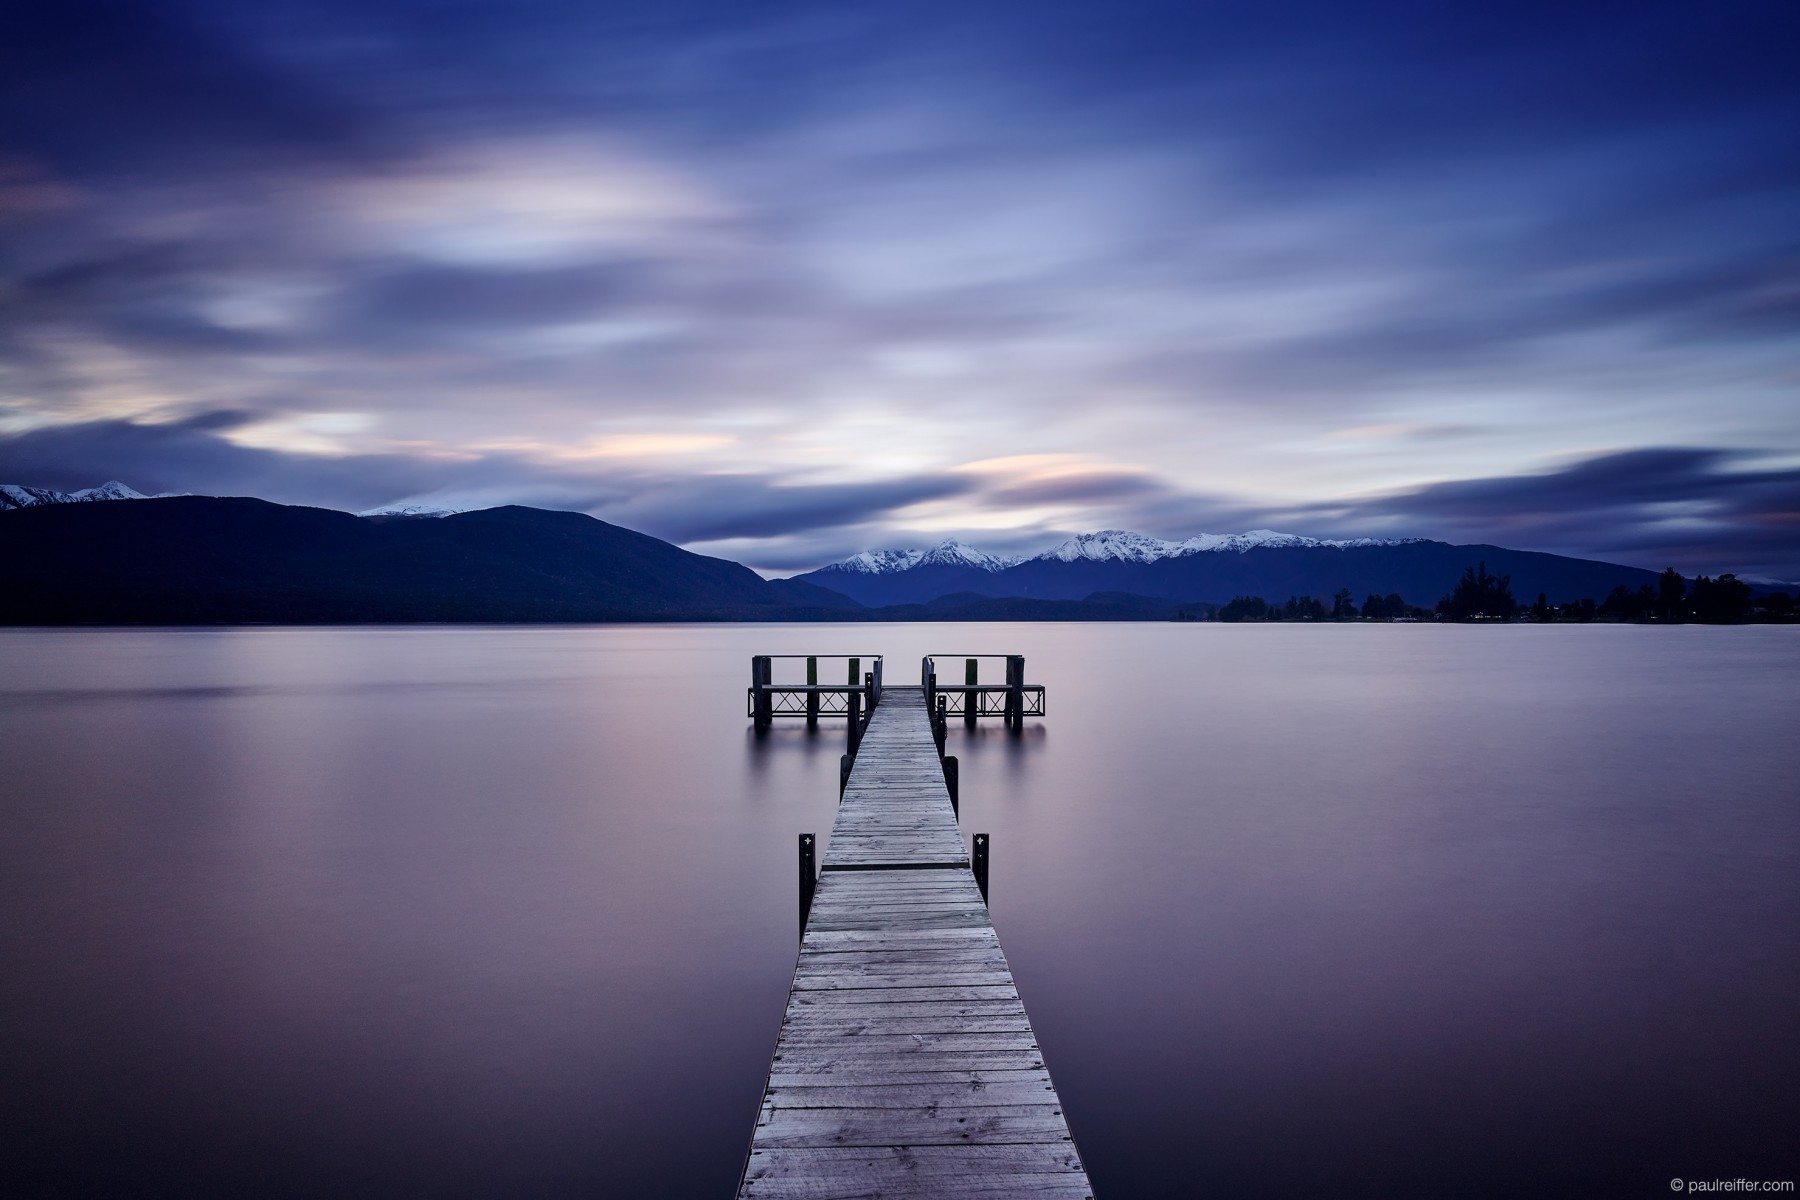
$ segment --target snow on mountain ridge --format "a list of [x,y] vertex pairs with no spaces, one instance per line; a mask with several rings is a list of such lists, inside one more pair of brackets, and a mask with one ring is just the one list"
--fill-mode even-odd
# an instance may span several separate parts
[[1147,563],[1179,553],[1179,544],[1124,530],[1105,530],[1094,533],[1078,535],[1043,553],[1033,556],[1033,560],[1052,559],[1069,562],[1085,559],[1093,561],[1120,561]]
[[1012,565],[1018,560],[988,553],[966,545],[954,537],[950,537],[923,555],[916,565],[936,565],[969,566],[988,571],[997,571]]
[[401,502],[361,511],[354,515],[361,517],[439,518],[458,514],[468,510],[452,507],[442,507],[426,504]]
[[116,500],[129,500],[146,499],[150,497],[117,480],[111,480],[96,487],[79,490],[69,494],[74,502],[90,502]]
[[111,480],[98,486],[70,492],[62,492],[51,489],[15,484],[0,484],[0,511],[45,505],[143,499],[151,498],[116,480]]
[[866,551],[831,565],[835,569],[867,574],[892,574],[924,565],[972,566],[987,571],[997,571],[1022,562],[1039,560],[1150,563],[1161,559],[1201,553],[1244,553],[1252,549],[1329,547],[1339,549],[1399,545],[1426,540],[1421,538],[1382,538],[1318,539],[1266,529],[1256,529],[1237,534],[1202,533],[1177,542],[1123,530],[1104,530],[1075,536],[1050,549],[1034,555],[1012,558],[989,554],[950,537],[932,549]]
[[937,565],[972,567],[987,571],[999,571],[1019,560],[990,554],[968,546],[951,536],[931,549],[887,550],[864,551],[829,566],[842,571],[875,575],[896,573],[920,566]]

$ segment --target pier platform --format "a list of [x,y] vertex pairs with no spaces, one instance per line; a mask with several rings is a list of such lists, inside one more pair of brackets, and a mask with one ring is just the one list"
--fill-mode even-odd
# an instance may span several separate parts
[[742,1198],[921,1197],[1091,1197],[1093,1192],[989,915],[983,893],[958,826],[925,689],[888,686],[862,730],[804,923],[796,970],[739,1192]]

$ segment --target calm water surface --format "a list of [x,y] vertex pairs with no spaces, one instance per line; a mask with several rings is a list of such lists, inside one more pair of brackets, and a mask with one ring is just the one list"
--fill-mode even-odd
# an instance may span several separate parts
[[855,626],[0,631],[0,1190],[11,1196],[728,1196],[740,1170],[794,960],[794,834],[831,827],[842,723],[751,735],[742,698],[751,653],[886,653],[890,681],[910,681],[921,652],[1023,652],[1050,712],[1018,736],[951,725],[951,751],[962,755],[964,828],[994,833],[994,917],[1100,1196],[1669,1195],[1669,1179],[1800,1178],[1800,628],[1065,625]]

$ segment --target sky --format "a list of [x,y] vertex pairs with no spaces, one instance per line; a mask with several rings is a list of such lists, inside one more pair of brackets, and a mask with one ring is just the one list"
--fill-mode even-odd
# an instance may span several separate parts
[[1800,580],[1800,8],[1781,2],[1484,3],[759,3],[21,0],[0,28],[0,481],[73,489],[117,478],[141,490],[253,495],[355,511],[393,503],[571,508],[781,575],[871,548],[924,545],[951,534],[996,553],[1044,548],[1074,532],[1120,527],[1169,538],[1263,527],[1316,536],[1423,536],[1574,554],[1651,567]]

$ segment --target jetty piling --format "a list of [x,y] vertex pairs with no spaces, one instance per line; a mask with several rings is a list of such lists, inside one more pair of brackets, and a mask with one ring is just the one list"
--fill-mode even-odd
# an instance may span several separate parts
[[817,726],[820,711],[819,696],[815,689],[818,683],[818,665],[816,656],[808,656],[806,660],[806,681],[809,686],[809,690],[806,695],[806,718],[809,729]]

